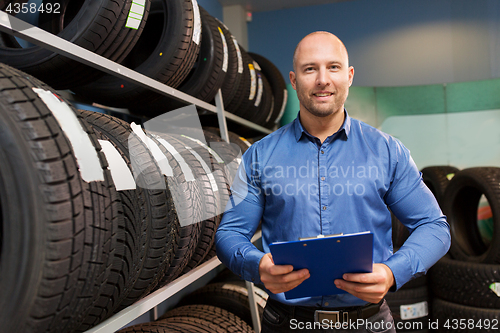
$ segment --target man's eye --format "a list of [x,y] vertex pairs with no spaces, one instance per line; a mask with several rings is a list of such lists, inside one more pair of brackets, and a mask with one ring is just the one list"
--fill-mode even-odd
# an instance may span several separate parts
[[337,65],[334,65],[330,66],[330,69],[334,70],[338,70],[339,68],[339,66]]
[[307,71],[305,72],[312,71],[315,69],[313,67],[308,67],[304,70]]

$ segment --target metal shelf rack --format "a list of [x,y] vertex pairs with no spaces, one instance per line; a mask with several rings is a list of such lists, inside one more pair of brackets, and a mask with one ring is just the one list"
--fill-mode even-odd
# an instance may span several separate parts
[[[215,98],[215,106],[161,83],[146,76],[65,40],[19,19],[0,10],[0,31],[7,33],[92,67],[150,89],[156,92],[197,106],[205,110],[217,113],[222,139],[229,143],[226,118],[260,132],[268,135],[272,131],[235,115],[225,111],[220,89]],[[159,304],[165,301],[175,294],[214,270],[221,265],[220,261],[215,257],[172,282],[166,286],[154,292],[89,330],[85,333],[113,333],[148,311],[152,310]],[[253,284],[247,282],[250,306],[254,329],[257,333],[261,332],[256,301],[254,299]],[[261,237],[260,231],[252,238],[253,242]]]

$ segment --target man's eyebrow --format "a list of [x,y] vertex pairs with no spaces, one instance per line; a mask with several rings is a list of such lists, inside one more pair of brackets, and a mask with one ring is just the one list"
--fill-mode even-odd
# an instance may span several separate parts
[[338,60],[333,60],[328,63],[330,65],[336,64],[337,65],[342,65],[342,62]]
[[[317,65],[316,64],[315,62],[310,62],[299,66],[301,67],[299,68],[305,68],[313,66]],[[342,62],[338,60],[333,60],[328,62],[328,65],[336,64],[337,65],[342,65]]]
[[300,66],[302,68],[310,67],[316,65],[314,62],[309,62],[311,63],[306,63]]

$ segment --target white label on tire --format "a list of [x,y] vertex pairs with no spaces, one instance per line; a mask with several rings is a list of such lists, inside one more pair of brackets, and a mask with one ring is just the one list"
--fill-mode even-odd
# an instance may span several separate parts
[[[255,286],[254,287],[254,293],[257,297],[257,303],[263,308],[265,307],[267,302],[268,296],[264,291],[259,288]],[[222,289],[234,291],[248,297],[248,289],[245,287],[240,286],[232,284],[225,284],[221,286]]]
[[133,0],[132,4],[130,8],[125,27],[137,30],[139,27],[143,18],[145,9],[145,0]]
[[275,96],[271,95],[271,107],[269,111],[268,115],[265,121],[267,123],[270,119],[274,111],[274,97]]
[[233,36],[231,36],[237,52],[238,60],[238,73],[241,74],[242,74],[244,69],[243,66],[243,61],[240,48],[239,49],[239,45],[235,37]]
[[109,166],[108,169],[109,169],[117,191],[128,190],[136,190],[136,184],[133,176],[130,170],[125,161],[121,155],[112,143],[106,140],[98,140],[102,148],[102,150],[107,160]]
[[249,100],[253,100],[255,96],[257,87],[257,83],[256,74],[253,64],[248,64],[251,76],[251,86],[250,91]]
[[277,125],[283,116],[285,111],[285,107],[286,108],[288,94],[287,89],[284,89],[283,95],[284,93],[283,102],[279,115],[275,121],[275,122]]
[[186,146],[185,148],[192,153],[199,162],[204,170],[210,181],[211,186],[213,191],[216,192],[218,191],[218,187],[210,168],[199,154],[190,147]]
[[259,70],[257,71],[262,71],[262,70],[258,63],[254,60],[253,62],[255,69]]
[[261,297],[266,301],[267,301],[269,296],[268,295],[265,291],[261,289],[256,286],[254,286],[254,290],[255,294],[259,295]]
[[82,127],[77,117],[71,108],[63,101],[56,96],[50,91],[33,87],[32,89],[40,98],[52,113],[71,145],[77,162],[80,174],[83,180],[87,182],[98,181],[104,181],[104,175],[97,152],[88,135]]
[[262,78],[260,73],[258,73],[258,84],[257,97],[254,104],[255,107],[258,107],[260,104],[263,92],[263,83]]
[[178,162],[181,169],[184,175],[186,181],[194,181],[195,179],[191,169],[187,163],[177,150],[164,139],[159,137],[156,137],[159,142],[169,151],[177,162]]
[[232,284],[225,284],[221,286],[222,289],[235,291],[246,296],[248,296],[248,292],[247,288],[240,286]]
[[228,48],[227,44],[226,39],[220,27],[218,27],[219,33],[220,33],[223,45],[223,61],[222,70],[225,72],[227,72],[228,62]]
[[500,284],[499,282],[495,282],[491,284],[490,283],[489,287],[499,298],[500,296]]
[[193,33],[192,38],[193,42],[199,45],[201,37],[201,30],[202,32],[201,24],[201,20],[199,8],[196,0],[192,0],[193,9],[194,21]]
[[242,137],[238,137],[249,147],[251,147],[251,145],[249,141]]
[[214,17],[218,23],[224,27],[226,31],[229,31],[228,27],[221,21],[217,18]]
[[210,147],[199,140],[185,135],[180,135],[186,138],[195,142],[209,151],[219,164],[223,164],[224,162],[216,152],[211,148]]
[[417,303],[408,305],[401,305],[400,308],[400,312],[401,318],[402,320],[406,320],[424,317],[429,315],[428,314],[428,305],[427,301]]
[[173,177],[173,171],[170,165],[169,165],[167,157],[166,157],[158,146],[151,138],[147,137],[141,127],[133,122],[130,126],[134,133],[140,138],[150,151],[157,162],[159,166],[162,173],[166,176]]

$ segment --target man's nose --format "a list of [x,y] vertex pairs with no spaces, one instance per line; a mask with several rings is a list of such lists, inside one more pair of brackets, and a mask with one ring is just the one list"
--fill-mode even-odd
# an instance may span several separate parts
[[328,77],[328,75],[326,69],[319,69],[317,73],[316,84],[319,86],[324,86],[329,84]]

